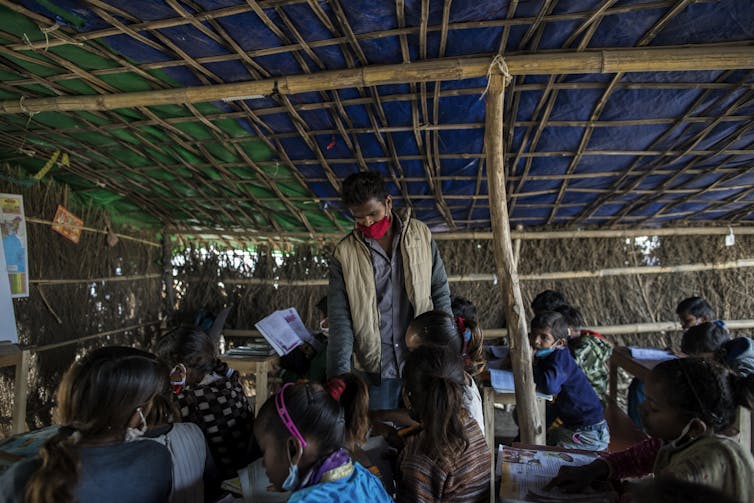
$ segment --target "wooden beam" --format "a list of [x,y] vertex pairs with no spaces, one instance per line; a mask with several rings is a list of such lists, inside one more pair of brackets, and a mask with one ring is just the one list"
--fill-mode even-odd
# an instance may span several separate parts
[[[531,231],[517,230],[511,232],[511,238],[524,241],[537,240],[613,238],[630,238],[648,236],[723,236],[728,234],[732,228],[734,235],[754,235],[754,227],[747,226],[719,227],[702,227],[655,228],[633,229],[603,229],[581,230],[577,229],[552,231]],[[263,233],[253,230],[230,230],[226,232],[221,232],[211,229],[171,229],[171,235],[182,236],[196,236],[207,240],[238,237],[247,242],[278,240],[335,241],[342,239],[344,233],[312,233],[300,232],[278,233]],[[434,241],[473,240],[493,240],[493,233],[489,231],[465,231],[461,232],[445,232],[433,233]]]
[[526,444],[545,444],[546,426],[539,415],[535,395],[531,356],[525,310],[520,289],[518,274],[512,246],[505,185],[503,143],[503,113],[505,78],[499,71],[490,74],[485,109],[485,134],[484,143],[490,200],[490,218],[494,237],[493,244],[497,275],[500,279],[507,324],[512,333],[509,338],[511,360],[514,374],[515,390],[521,441]]
[[[68,96],[0,101],[0,113],[32,113],[48,111],[107,110],[139,106],[147,106],[227,100],[240,100],[257,96],[283,95],[357,87],[367,87],[388,84],[468,79],[486,75],[491,59],[486,57],[446,58],[389,65],[376,65],[359,68],[325,71],[312,74],[291,75],[253,81],[174,89],[88,96]],[[510,56],[506,60],[511,75],[592,74],[627,72],[722,70],[754,68],[754,47],[735,45],[724,47],[716,44],[676,48],[637,48],[594,50],[579,52],[554,51]]]

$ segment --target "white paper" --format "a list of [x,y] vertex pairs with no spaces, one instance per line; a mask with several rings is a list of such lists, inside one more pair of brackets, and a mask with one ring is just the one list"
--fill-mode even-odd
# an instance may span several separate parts
[[[515,387],[514,376],[512,372],[507,370],[489,369],[492,387],[497,391],[504,392],[510,392],[515,391]],[[536,397],[552,401],[553,397],[554,396],[536,391]]]
[[0,246],[0,341],[9,341],[12,343],[18,343],[18,339],[12,298],[10,286],[10,282],[6,280],[8,271],[7,270],[3,246]]
[[285,311],[276,311],[254,325],[281,357],[285,355],[304,342],[302,341],[290,326],[289,322],[283,314]]
[[279,311],[285,319],[290,327],[300,340],[309,344],[317,351],[319,351],[321,346],[304,324],[295,308],[289,308],[284,310]]
[[660,349],[636,347],[629,347],[632,358],[639,360],[664,360],[675,359],[678,357],[666,350]]

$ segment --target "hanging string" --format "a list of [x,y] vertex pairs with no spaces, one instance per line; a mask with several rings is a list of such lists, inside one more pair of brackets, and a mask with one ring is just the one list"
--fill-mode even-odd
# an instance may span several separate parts
[[487,84],[479,99],[481,101],[486,95],[489,89],[490,81],[493,71],[497,69],[504,79],[504,87],[506,87],[512,82],[512,76],[502,55],[498,53],[493,59],[488,69],[487,76]]

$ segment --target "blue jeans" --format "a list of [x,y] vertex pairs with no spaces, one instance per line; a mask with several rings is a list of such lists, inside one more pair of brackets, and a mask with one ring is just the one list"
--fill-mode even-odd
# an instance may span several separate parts
[[380,385],[368,384],[369,392],[369,410],[389,410],[403,407],[402,396],[402,379],[394,379],[382,378]]
[[610,441],[610,436],[607,422],[604,420],[593,425],[571,429],[561,426],[548,432],[548,437],[547,441],[548,445],[555,445],[563,447],[567,449],[578,449],[594,451],[601,451],[607,448]]

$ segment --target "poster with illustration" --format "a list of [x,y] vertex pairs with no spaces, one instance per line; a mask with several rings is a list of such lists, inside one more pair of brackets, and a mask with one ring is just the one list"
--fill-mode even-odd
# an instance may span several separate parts
[[28,297],[29,293],[28,270],[28,245],[22,196],[13,194],[0,194],[0,235],[2,242],[12,298]]

